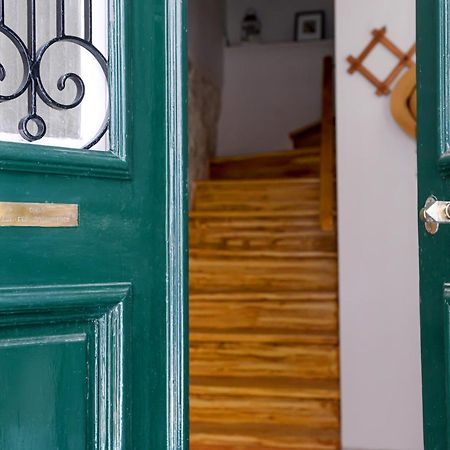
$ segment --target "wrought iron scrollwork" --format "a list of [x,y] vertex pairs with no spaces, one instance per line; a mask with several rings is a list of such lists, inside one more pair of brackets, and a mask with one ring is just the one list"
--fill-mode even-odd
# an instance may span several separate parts
[[[36,0],[27,0],[27,17],[28,21],[27,34],[27,44],[10,28],[5,24],[5,13],[4,0],[0,0],[0,32],[12,43],[19,53],[23,66],[23,79],[15,92],[7,95],[0,95],[0,103],[16,99],[28,91],[28,114],[19,121],[18,128],[20,134],[27,142],[33,142],[41,139],[46,135],[47,125],[44,119],[37,112],[37,96],[50,107],[56,110],[72,110],[81,104],[85,96],[85,84],[80,75],[73,73],[67,73],[61,76],[57,82],[58,91],[64,91],[68,82],[72,82],[76,89],[75,99],[68,103],[62,103],[55,100],[44,87],[41,74],[41,63],[47,51],[53,46],[62,42],[68,42],[80,46],[91,54],[100,66],[108,81],[108,62],[104,55],[92,44],[92,0],[84,0],[84,37],[80,37],[66,34],[65,29],[65,0],[57,0],[56,17],[57,28],[55,37],[38,49],[36,41]],[[101,127],[95,136],[84,148],[89,149],[99,142],[109,128],[109,107]],[[8,75],[0,60],[0,83]]]

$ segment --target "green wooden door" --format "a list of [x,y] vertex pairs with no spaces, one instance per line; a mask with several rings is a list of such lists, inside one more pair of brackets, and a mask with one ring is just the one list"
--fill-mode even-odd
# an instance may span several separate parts
[[[36,0],[20,1],[0,0],[0,450],[153,450],[186,448],[186,350],[185,305],[186,265],[184,145],[185,141],[184,18],[183,0]],[[100,89],[89,87],[94,78],[105,83]]]
[[[446,203],[437,204],[429,210],[427,231],[423,222],[419,221],[421,292],[421,323],[425,449],[450,449],[450,233],[450,225],[443,223],[437,231],[432,217],[445,220]],[[429,198],[428,206],[435,201],[450,201],[450,58],[449,48],[450,38],[449,0],[417,0],[418,42],[418,145],[419,207],[423,207]]]

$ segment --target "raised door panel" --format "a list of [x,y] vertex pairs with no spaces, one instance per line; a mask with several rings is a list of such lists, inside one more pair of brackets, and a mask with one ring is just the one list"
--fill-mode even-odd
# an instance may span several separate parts
[[0,392],[0,448],[36,450],[60,449],[69,450],[103,450],[122,447],[124,395],[123,389],[125,360],[128,345],[125,332],[131,294],[131,285],[118,284],[66,286],[0,289],[0,384],[3,388]]

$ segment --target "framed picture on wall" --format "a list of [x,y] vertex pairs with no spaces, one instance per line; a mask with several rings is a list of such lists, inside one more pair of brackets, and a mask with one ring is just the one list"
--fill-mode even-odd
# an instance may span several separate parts
[[295,38],[294,40],[298,42],[302,41],[315,40],[320,40],[324,38],[325,30],[325,15],[324,11],[314,11],[310,12],[300,12],[296,14],[295,19]]

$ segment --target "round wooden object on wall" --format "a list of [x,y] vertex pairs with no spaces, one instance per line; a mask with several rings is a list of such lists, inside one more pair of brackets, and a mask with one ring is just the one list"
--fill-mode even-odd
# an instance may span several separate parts
[[413,67],[403,75],[393,90],[391,97],[391,112],[395,120],[404,131],[412,137],[416,139],[416,121],[417,105],[416,82],[416,67]]

